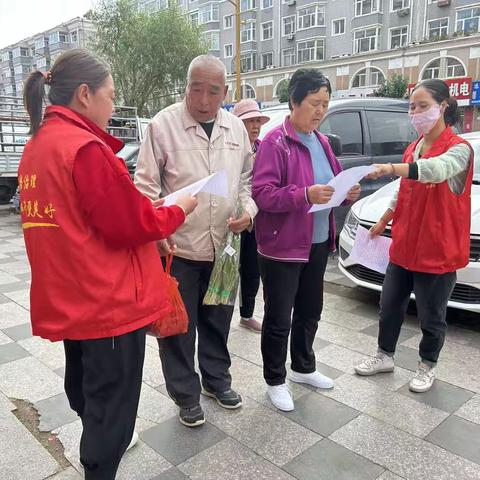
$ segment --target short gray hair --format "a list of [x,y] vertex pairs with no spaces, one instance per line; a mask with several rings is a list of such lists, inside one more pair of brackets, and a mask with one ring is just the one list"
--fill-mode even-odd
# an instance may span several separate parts
[[218,58],[210,54],[203,54],[194,58],[191,62],[188,68],[187,79],[187,85],[190,84],[193,69],[200,66],[210,66],[216,69],[223,74],[223,79],[226,84],[226,79],[227,73],[226,68],[223,62]]

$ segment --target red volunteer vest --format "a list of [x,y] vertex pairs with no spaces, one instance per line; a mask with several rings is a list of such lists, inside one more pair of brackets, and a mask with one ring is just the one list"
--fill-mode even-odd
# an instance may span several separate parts
[[[398,200],[394,215],[392,229],[392,244],[390,250],[390,261],[408,270],[436,274],[453,272],[466,266],[469,262],[471,210],[471,188],[473,173],[473,152],[472,154],[464,191],[458,195],[452,192],[447,181],[437,184],[420,182],[401,178]],[[462,143],[469,145],[465,140],[454,134],[450,127],[447,127],[438,138],[427,153],[421,158],[428,158],[440,155],[453,146]],[[408,146],[403,157],[403,163],[411,163],[418,140]]]
[[[65,107],[53,106],[47,108],[44,124],[26,145],[19,167],[19,180],[23,231],[32,274],[31,293],[31,317],[33,334],[55,341],[66,339],[93,339],[121,335],[138,329],[161,317],[168,307],[162,283],[163,271],[155,244],[151,243],[135,248],[115,249],[107,245],[99,234],[94,230],[77,204],[77,198],[73,177],[74,160],[79,149],[90,142],[106,143],[117,152],[123,143],[107,134],[100,139],[76,113]],[[114,162],[122,172],[126,168],[121,160]]]

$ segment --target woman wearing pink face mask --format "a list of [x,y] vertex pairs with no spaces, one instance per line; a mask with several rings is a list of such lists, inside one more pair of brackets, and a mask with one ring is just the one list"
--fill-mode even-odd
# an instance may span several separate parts
[[383,286],[380,305],[380,318],[377,354],[354,366],[358,375],[373,375],[377,373],[393,371],[395,350],[411,292],[415,293],[418,315],[423,334],[419,347],[420,361],[416,372],[409,385],[410,391],[425,392],[431,388],[435,379],[435,368],[446,334],[446,315],[447,303],[456,283],[456,271],[469,263],[471,204],[470,194],[473,172],[473,152],[469,143],[455,134],[450,127],[458,121],[457,101],[450,97],[448,85],[439,79],[425,80],[414,88],[410,101],[410,119],[421,137],[407,147],[401,164],[374,165],[377,169],[370,177],[375,178],[393,173],[401,177],[400,186],[387,210],[379,221],[371,229],[372,236],[381,234],[392,219],[392,244],[390,250],[390,260]]

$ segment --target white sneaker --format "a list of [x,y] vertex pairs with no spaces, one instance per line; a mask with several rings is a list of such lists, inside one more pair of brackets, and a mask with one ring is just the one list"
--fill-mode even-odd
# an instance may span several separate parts
[[292,370],[292,372],[290,376],[290,380],[296,383],[302,383],[310,385],[316,388],[329,389],[333,388],[334,384],[333,380],[317,371],[310,373],[302,373],[296,372]]
[[132,438],[126,450],[127,451],[136,445],[139,439],[139,436],[137,432],[135,430],[132,435]]
[[409,385],[409,389],[414,392],[420,393],[428,391],[432,386],[434,382],[435,378],[435,367],[431,367],[427,365],[422,362],[419,362],[418,367],[413,378],[411,380]]
[[394,361],[393,357],[389,356],[382,352],[378,352],[374,357],[369,357],[363,360],[358,364],[354,366],[355,371],[358,375],[367,376],[373,375],[378,373],[387,372],[392,372],[394,369]]
[[292,411],[294,408],[294,404],[293,399],[289,390],[285,383],[277,386],[268,386],[267,390],[267,394],[270,400],[274,406],[280,410],[285,411]]

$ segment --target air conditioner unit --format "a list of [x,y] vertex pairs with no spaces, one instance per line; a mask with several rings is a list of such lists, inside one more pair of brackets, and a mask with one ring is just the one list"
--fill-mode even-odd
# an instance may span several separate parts
[[406,16],[410,14],[410,8],[406,8],[398,10],[397,11],[397,15],[401,17],[402,17]]
[[285,2],[286,5],[291,6],[292,6],[296,4],[296,0],[289,0]]
[[291,33],[293,34],[290,34],[286,36],[287,40],[293,40],[295,38],[295,34]]
[[437,5],[439,7],[449,6],[451,4],[451,0],[438,0]]

